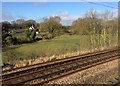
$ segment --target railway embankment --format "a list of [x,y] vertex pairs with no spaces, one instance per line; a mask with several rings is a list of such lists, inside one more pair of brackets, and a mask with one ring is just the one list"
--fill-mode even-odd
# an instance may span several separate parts
[[[118,66],[114,65],[118,62],[114,62],[114,64],[104,64],[102,63],[107,63],[111,61],[111,62],[116,60],[114,59],[118,59],[118,53],[119,49],[118,48],[115,48],[107,50],[86,54],[82,56],[72,57],[68,59],[65,59],[57,61],[54,62],[41,65],[41,66],[39,65],[35,67],[32,67],[32,68],[20,71],[8,74],[5,74],[1,77],[3,77],[3,83],[6,84],[36,84],[40,85],[41,84],[48,83],[49,81],[55,80],[55,81],[55,84],[57,84],[60,82],[56,80],[61,80],[57,78],[64,77],[66,78],[61,79],[65,81],[63,81],[61,82],[68,81],[64,83],[60,83],[61,84],[69,84],[70,81],[70,84],[76,84],[77,79],[79,81],[84,80],[82,81],[83,83],[81,84],[94,84],[94,82],[94,80],[96,85],[97,84],[95,80],[99,80],[97,81],[99,82],[100,78],[101,79],[105,81],[106,80],[110,82],[113,82],[108,80],[111,80],[113,79],[108,79],[109,78],[109,75],[115,75],[111,77],[113,78],[117,78],[114,71],[113,72],[113,74],[109,73],[111,72],[111,70],[116,70]],[[72,76],[71,78],[72,73],[74,74],[78,73],[76,76]],[[99,75],[103,74],[99,79],[97,75]],[[107,75],[107,80],[105,76],[104,78],[104,73],[106,73],[105,75]],[[91,82],[93,83],[88,83],[88,81]],[[79,74],[80,69],[81,70],[80,74]],[[71,76],[67,77],[65,77],[69,75]],[[81,77],[77,77],[80,75],[81,75]],[[89,81],[89,80],[93,80],[93,81]],[[101,63],[102,65],[102,66],[100,65]],[[93,68],[92,70],[90,69]],[[50,83],[52,84],[51,81]],[[54,85],[54,81],[53,82]],[[82,72],[84,73],[81,73]],[[79,80],[80,79],[82,80]],[[72,82],[74,83],[71,83]]]
[[[56,56],[56,55],[45,57],[40,57],[36,59],[25,60],[21,61],[16,61],[16,64],[15,62],[14,67],[13,66],[11,67],[12,66],[3,67],[3,70],[7,70],[12,68],[16,68],[22,67],[25,66],[32,65],[40,63],[48,62],[53,61],[57,59],[70,58],[68,57],[76,56],[88,53],[98,51],[104,50],[107,48],[102,48],[98,49],[95,49],[83,51],[79,51],[71,53],[67,53],[65,54]],[[12,63],[12,65],[13,65],[13,64]]]

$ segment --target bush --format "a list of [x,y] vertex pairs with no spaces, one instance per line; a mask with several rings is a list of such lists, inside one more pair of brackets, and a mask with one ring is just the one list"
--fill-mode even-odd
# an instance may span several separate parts
[[31,41],[34,41],[36,36],[36,31],[32,31],[30,37]]
[[32,42],[35,41],[36,33],[36,31],[34,30],[27,30],[25,34],[26,34],[26,37],[28,42]]
[[52,39],[53,38],[52,34],[48,33],[44,34],[41,34],[42,38],[45,39]]
[[30,38],[31,32],[31,30],[27,30],[25,33],[26,37],[29,38]]
[[22,37],[20,38],[18,38],[17,41],[18,44],[27,43],[28,43],[32,42],[30,38]]
[[3,46],[10,45],[18,44],[17,43],[17,38],[12,36],[12,34],[10,33],[3,33],[2,40],[2,42]]
[[11,45],[13,41],[13,40],[11,36],[7,36],[5,39],[7,45]]
[[17,38],[15,37],[12,38],[12,43],[13,45],[17,44]]

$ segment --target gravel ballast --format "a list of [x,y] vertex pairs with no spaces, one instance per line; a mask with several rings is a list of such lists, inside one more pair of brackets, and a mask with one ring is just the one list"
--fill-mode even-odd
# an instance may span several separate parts
[[60,78],[56,80],[50,82],[47,84],[112,84],[117,82],[118,76],[118,59],[102,64],[98,65],[82,71],[78,72],[62,78]]

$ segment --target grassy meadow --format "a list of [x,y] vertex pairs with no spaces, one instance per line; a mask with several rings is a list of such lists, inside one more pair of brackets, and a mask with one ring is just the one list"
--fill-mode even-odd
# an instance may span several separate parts
[[[78,51],[82,51],[89,50],[93,48],[91,45],[89,39],[91,38],[87,35],[61,35],[63,36],[59,36],[51,40],[44,40],[32,43],[30,43],[19,45],[14,45],[3,49],[2,58],[4,63],[5,62],[10,62],[18,60],[22,60],[26,59],[26,60],[30,59],[34,59],[38,57],[39,57],[43,58],[47,56],[58,55],[69,53],[75,52]],[[113,42],[112,44],[118,43],[117,42],[117,38],[116,38],[112,36],[111,37],[111,42]],[[15,35],[19,37],[21,35]]]

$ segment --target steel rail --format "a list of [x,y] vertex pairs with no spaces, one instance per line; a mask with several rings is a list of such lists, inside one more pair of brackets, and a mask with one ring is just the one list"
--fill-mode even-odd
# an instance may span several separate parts
[[[98,53],[94,55],[91,55],[93,56],[97,55],[95,56],[100,55],[101,55],[105,54],[105,56],[107,52],[109,56],[109,52],[114,52],[115,51],[116,53],[117,49],[113,49],[115,50],[112,50],[104,52],[98,54]],[[40,77],[36,77],[34,76],[36,78],[32,78],[29,80],[23,81],[21,82],[20,80],[19,84],[24,82],[24,83],[29,81],[32,80],[39,78]],[[37,73],[39,72],[33,72],[35,73],[30,73],[32,74],[36,73],[36,76],[37,76]],[[77,61],[78,59],[79,58],[75,59],[71,59]],[[51,74],[47,74],[46,77],[48,75],[49,76]],[[88,57],[92,57],[88,55],[87,59]],[[45,75],[45,74],[43,74],[43,78]],[[70,63],[69,61],[68,65]],[[67,60],[70,61],[72,60]],[[53,66],[54,67],[55,63]],[[61,71],[60,68],[59,70]],[[58,67],[60,67],[59,65]],[[52,69],[54,70],[54,68]],[[111,55],[110,54],[110,56],[111,56]],[[92,60],[91,61],[92,63]],[[64,61],[64,63],[65,63],[65,62]],[[88,62],[87,61],[87,63],[88,63]],[[84,62],[84,64],[85,64],[85,63]],[[62,65],[61,64],[61,66],[62,66]],[[63,66],[64,66],[64,65],[63,64]],[[56,67],[57,67],[57,66],[56,65]],[[49,67],[49,69],[50,69],[50,68]],[[44,69],[44,71],[45,71],[45,70]],[[47,71],[48,71],[48,70],[47,69]],[[29,74],[29,73],[28,72],[28,74]],[[54,74],[54,73],[53,72],[53,74]],[[4,84],[5,84],[5,83],[4,82]]]

